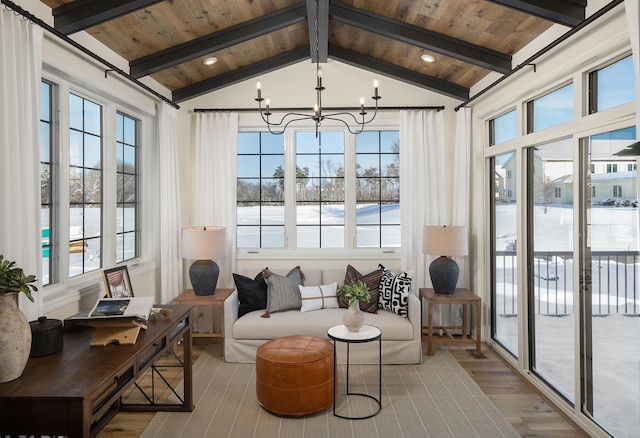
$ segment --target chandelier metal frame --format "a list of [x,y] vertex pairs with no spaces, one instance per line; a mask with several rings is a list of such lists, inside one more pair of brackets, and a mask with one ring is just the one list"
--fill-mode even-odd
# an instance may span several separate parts
[[[317,138],[321,123],[325,120],[330,120],[340,122],[346,126],[350,133],[354,134],[358,134],[363,131],[365,126],[374,120],[378,111],[378,102],[381,98],[378,92],[378,81],[374,79],[374,94],[371,98],[374,102],[374,111],[372,116],[366,121],[365,117],[368,113],[364,105],[364,98],[360,98],[360,112],[358,113],[361,118],[348,111],[337,112],[324,114],[322,108],[322,93],[325,89],[322,83],[322,70],[320,66],[319,43],[319,0],[316,0],[315,32],[316,44],[315,48],[316,62],[316,103],[313,109],[313,115],[295,112],[288,112],[277,121],[269,121],[272,114],[270,107],[270,99],[262,97],[261,83],[259,79],[256,84],[257,92],[257,99],[259,112],[263,121],[265,122],[270,133],[278,135],[283,134],[288,126],[292,123],[307,120],[314,120],[316,136]],[[348,122],[352,122],[357,127],[352,127]],[[266,104],[263,109],[263,102]]]

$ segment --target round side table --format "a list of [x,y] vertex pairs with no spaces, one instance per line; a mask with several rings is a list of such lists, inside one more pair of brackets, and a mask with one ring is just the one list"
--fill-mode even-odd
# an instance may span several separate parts
[[[381,392],[382,384],[381,361],[381,332],[379,328],[367,325],[363,325],[358,332],[351,332],[342,324],[329,328],[328,333],[328,337],[333,340],[335,349],[336,342],[341,342],[346,343],[347,350],[346,367],[346,396],[354,395],[366,397],[374,400],[378,406],[376,411],[369,415],[357,417],[352,417],[339,414],[336,413],[336,400],[335,395],[336,385],[334,385],[334,399],[333,412],[334,416],[351,420],[366,419],[377,415],[381,410]],[[378,394],[377,398],[372,395],[354,392],[350,392],[349,389],[350,344],[355,343],[365,343],[374,341],[378,339],[378,350],[379,354],[378,367]],[[334,355],[334,375],[337,380],[337,351]]]

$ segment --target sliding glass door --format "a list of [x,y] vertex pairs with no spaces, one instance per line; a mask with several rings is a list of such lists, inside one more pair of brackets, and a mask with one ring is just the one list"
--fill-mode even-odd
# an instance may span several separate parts
[[637,156],[620,156],[613,155],[635,141],[637,131],[632,127],[591,136],[583,140],[583,152],[586,156],[585,185],[581,225],[586,238],[581,241],[582,262],[583,318],[582,328],[583,360],[583,400],[582,409],[613,436],[640,437],[640,260],[637,165]]
[[518,352],[518,305],[517,272],[516,207],[517,203],[516,191],[517,171],[515,151],[491,158],[491,167],[493,171],[491,215],[492,225],[492,310],[492,337],[501,344],[517,358]]
[[529,185],[529,254],[528,259],[529,323],[531,338],[531,369],[571,403],[575,402],[575,319],[573,277],[574,267],[573,218],[574,213],[573,142],[572,138],[567,138],[528,148]]

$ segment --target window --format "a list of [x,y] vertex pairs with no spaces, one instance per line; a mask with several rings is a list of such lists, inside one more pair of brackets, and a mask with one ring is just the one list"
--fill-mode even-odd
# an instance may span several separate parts
[[557,198],[561,198],[561,188],[557,187],[555,188],[554,189],[554,197]]
[[613,185],[613,197],[622,197],[622,186],[620,185]]
[[102,106],[75,94],[69,94],[69,240],[69,276],[71,277],[100,268],[102,217]]
[[320,132],[316,138],[315,132],[296,132],[296,247],[301,248],[344,248],[344,206],[345,194],[344,183],[345,179],[344,158],[344,132]]
[[635,81],[632,55],[625,58],[589,74],[589,112],[593,113],[611,108],[634,101],[635,93]]
[[597,187],[593,186],[591,188],[591,196],[592,198],[596,198],[597,194],[596,188]]
[[284,135],[273,135],[268,132],[244,132],[238,134],[237,177],[237,248],[284,248],[285,244],[284,177]]
[[489,142],[490,146],[499,144],[516,138],[517,133],[516,112],[517,111],[513,110],[505,114],[489,121],[489,135],[490,137]]
[[507,179],[512,179],[512,172],[511,170],[507,170]]
[[356,214],[357,238],[357,247],[400,247],[399,152],[399,133],[395,131],[367,131],[356,136],[356,194],[357,210]]
[[117,157],[116,170],[116,188],[117,192],[116,201],[116,263],[132,259],[138,255],[136,233],[137,225],[137,172],[138,122],[133,118],[118,112],[116,116],[116,153]]
[[41,84],[40,129],[41,204],[42,228],[39,237],[42,241],[42,275],[45,310],[52,300],[75,300],[79,284],[85,285],[96,280],[103,283],[98,271],[102,268],[143,257],[143,249],[140,232],[143,216],[140,209],[142,154],[142,129],[152,115],[114,98],[92,93],[91,89],[81,86],[68,77],[63,78],[45,68]]
[[627,163],[627,171],[633,171],[637,170],[637,164],[635,163],[631,164],[630,162],[628,165]]
[[43,285],[47,285],[54,280],[50,277],[54,271],[51,266],[54,259],[52,255],[52,222],[53,212],[52,191],[52,132],[51,105],[52,85],[46,82],[41,82],[40,132],[40,165],[41,187],[41,216],[42,228],[41,232],[42,244],[42,273],[41,277]]
[[399,131],[367,131],[354,136],[342,130],[316,132],[299,130],[287,135],[273,135],[267,132],[241,132],[238,137],[237,174],[237,247],[249,249],[265,248],[294,250],[400,247],[399,179]]
[[531,101],[527,102],[527,133],[535,132],[565,123],[573,120],[573,84],[570,84]]
[[607,173],[613,173],[617,172],[617,164],[613,163],[608,163],[607,166]]

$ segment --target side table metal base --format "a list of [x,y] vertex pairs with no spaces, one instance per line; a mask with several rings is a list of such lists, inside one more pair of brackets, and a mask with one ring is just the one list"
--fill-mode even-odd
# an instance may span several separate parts
[[[346,369],[346,396],[358,396],[368,398],[376,402],[377,404],[377,409],[371,414],[363,416],[349,416],[336,413],[336,384],[334,384],[334,392],[333,415],[340,418],[352,420],[359,420],[371,418],[375,416],[380,412],[382,407],[381,403],[382,381],[381,358],[381,336],[379,331],[376,327],[378,331],[378,335],[370,338],[356,340],[354,339],[348,339],[338,336],[332,335],[331,330],[329,333],[329,337],[333,340],[334,346],[334,351],[336,348],[336,341],[338,341],[346,343],[347,352]],[[379,358],[378,365],[378,397],[368,394],[357,392],[350,392],[349,387],[350,349],[350,343],[360,343],[373,341],[377,339],[378,341]],[[334,353],[334,378],[337,378],[337,353]]]

